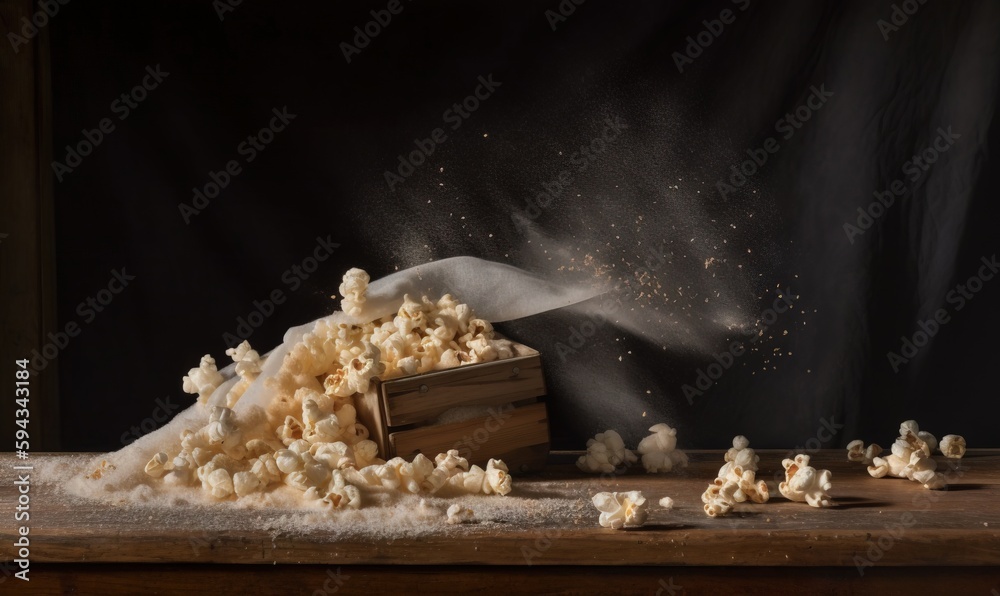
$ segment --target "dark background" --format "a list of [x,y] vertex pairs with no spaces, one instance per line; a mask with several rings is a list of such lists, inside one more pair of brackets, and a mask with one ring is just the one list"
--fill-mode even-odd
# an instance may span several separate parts
[[[990,2],[927,3],[885,38],[876,22],[892,19],[892,2],[751,2],[744,12],[736,2],[585,2],[553,29],[545,12],[560,10],[556,1],[514,3],[402,2],[403,10],[347,64],[341,49],[385,2],[340,3],[244,1],[221,20],[211,2],[69,3],[51,22],[55,159],[108,116],[116,129],[56,187],[59,328],[75,320],[83,330],[58,356],[64,450],[116,450],[145,419],[148,431],[159,399],[186,406],[194,399],[180,392],[181,378],[206,352],[225,362],[223,337],[277,288],[288,298],[249,338],[262,352],[277,344],[287,328],[329,313],[343,271],[356,265],[376,277],[429,260],[465,254],[502,262],[554,277],[570,272],[624,282],[637,291],[620,296],[606,323],[571,354],[559,348],[586,319],[578,312],[549,313],[502,325],[502,331],[542,351],[551,393],[550,414],[555,448],[580,448],[593,433],[615,427],[633,444],[660,419],[679,427],[682,448],[724,448],[734,434],[746,434],[757,447],[815,446],[825,419],[838,431],[824,446],[841,446],[856,437],[889,445],[901,420],[915,418],[934,434],[962,433],[972,446],[997,446],[998,282],[990,282],[958,313],[945,297],[997,251],[997,95],[1000,7]],[[759,334],[763,338],[691,406],[682,391],[732,342]],[[885,356],[943,306],[952,319],[896,374]],[[842,226],[898,178],[907,190],[866,233],[849,242]],[[438,126],[448,139],[406,180],[390,191],[383,174]],[[949,125],[962,136],[916,183],[907,179],[902,166]],[[770,136],[780,147],[745,185],[724,199],[715,187]],[[178,209],[233,158],[243,171],[187,224]],[[454,132],[443,119],[444,110],[474,92],[478,77],[491,75],[502,85]],[[236,148],[284,106],[296,117],[251,164]],[[75,309],[123,267],[135,280],[89,323]],[[157,65],[170,75],[123,121],[109,107]],[[328,236],[341,246],[296,291],[282,277]],[[725,8],[736,16],[681,73],[673,59]],[[821,85],[835,94],[786,140],[774,122],[799,106]],[[601,134],[608,117],[628,126],[583,172],[570,157]],[[515,224],[532,198],[567,169],[574,181],[521,230]],[[779,287],[790,289],[796,306],[765,330],[760,319]],[[652,272],[636,271],[653,253]]]

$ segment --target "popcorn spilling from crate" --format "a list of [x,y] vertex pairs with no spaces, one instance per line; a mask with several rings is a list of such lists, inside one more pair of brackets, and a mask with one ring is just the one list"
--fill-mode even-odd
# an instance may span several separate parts
[[[263,416],[248,414],[240,420],[233,408],[258,378],[267,362],[246,341],[226,352],[234,361],[236,377],[227,383],[209,354],[183,380],[184,391],[198,395],[199,404],[209,412],[208,423],[197,430],[184,430],[179,451],[171,455],[163,451],[154,454],[144,469],[147,475],[173,485],[198,486],[216,499],[240,498],[282,483],[303,492],[303,497],[326,509],[359,508],[362,504],[362,491],[387,490],[419,494],[509,494],[512,482],[505,462],[491,458],[485,468],[472,465],[454,449],[437,455],[433,460],[419,453],[409,461],[399,457],[381,460],[378,445],[369,439],[369,429],[359,421],[353,396],[366,392],[373,381],[510,358],[515,353],[510,341],[495,337],[491,323],[475,317],[470,307],[447,294],[435,302],[425,296],[416,301],[407,294],[396,313],[364,324],[335,323],[322,318],[290,348],[275,373],[264,381],[272,395]],[[350,269],[340,285],[343,312],[355,318],[363,311],[370,276],[361,269]]]

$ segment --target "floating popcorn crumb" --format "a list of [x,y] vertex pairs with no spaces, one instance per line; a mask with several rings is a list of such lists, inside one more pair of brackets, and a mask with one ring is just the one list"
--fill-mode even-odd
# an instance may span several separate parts
[[674,504],[674,500],[670,497],[664,497],[659,500],[659,505],[663,508],[669,510],[673,508]]

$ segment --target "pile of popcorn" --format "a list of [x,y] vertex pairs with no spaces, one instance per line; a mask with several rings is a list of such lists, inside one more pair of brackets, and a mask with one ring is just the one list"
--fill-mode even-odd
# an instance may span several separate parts
[[[385,461],[379,458],[378,446],[368,438],[369,430],[358,421],[353,395],[366,392],[374,378],[386,379],[514,356],[513,343],[495,337],[491,323],[475,317],[470,307],[447,294],[435,302],[425,296],[418,302],[407,296],[395,314],[359,326],[320,319],[288,352],[276,374],[262,381],[272,396],[261,419],[237,420],[233,408],[261,373],[265,360],[246,342],[225,352],[234,360],[237,380],[221,399],[212,394],[226,381],[209,354],[183,378],[184,391],[199,395],[199,405],[209,410],[208,424],[196,431],[184,431],[177,454],[156,453],[144,469],[148,475],[173,485],[200,486],[214,498],[244,497],[280,483],[301,491],[306,499],[328,509],[360,508],[364,490],[390,490],[418,494],[509,494],[512,480],[503,461],[491,459],[485,469],[472,465],[454,449],[430,459],[419,453],[411,462],[398,457]],[[370,276],[361,269],[349,269],[340,287],[343,313],[356,318],[362,313]]]
[[727,515],[737,503],[749,500],[758,503],[766,503],[770,497],[769,489],[763,480],[758,481],[755,476],[758,469],[759,457],[749,445],[749,441],[743,434],[733,438],[732,446],[725,455],[725,462],[718,472],[717,476],[702,495],[705,513],[713,518]]
[[937,471],[937,463],[931,456],[936,448],[947,458],[958,459],[963,457],[966,451],[966,440],[958,435],[946,435],[939,444],[935,436],[929,432],[921,430],[915,420],[907,420],[900,424],[898,437],[892,445],[890,454],[884,458],[879,456],[882,452],[882,448],[874,443],[867,446],[860,440],[854,440],[847,445],[849,461],[857,461],[868,465],[868,472],[872,477],[879,478],[888,476],[908,479],[921,484],[924,488],[934,490],[947,488],[947,478]]
[[650,434],[642,439],[637,448],[638,455],[626,447],[618,431],[610,430],[600,433],[586,442],[587,452],[576,461],[577,467],[584,472],[594,474],[609,474],[627,468],[640,460],[648,473],[663,473],[689,465],[687,455],[676,447],[677,430],[664,423],[658,423],[649,428]]

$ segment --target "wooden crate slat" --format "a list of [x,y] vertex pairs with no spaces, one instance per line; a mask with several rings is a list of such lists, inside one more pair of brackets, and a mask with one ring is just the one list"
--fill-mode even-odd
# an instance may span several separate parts
[[[469,365],[455,369],[389,381],[382,384],[385,417],[389,426],[397,426],[433,420],[449,409],[461,406],[483,406],[496,405],[544,395],[545,389],[540,357],[534,355],[481,364]],[[426,391],[421,393],[421,387],[426,387]]]
[[[431,456],[455,448],[460,450],[465,457],[471,451],[470,461],[477,463],[481,458],[484,463],[490,456],[504,459],[503,455],[517,449],[549,443],[546,406],[542,401],[534,404],[507,410],[511,417],[501,421],[496,432],[489,432],[487,425],[492,416],[481,417],[450,424],[423,427],[389,434],[389,442],[396,454],[408,459],[418,452]],[[479,429],[486,429],[489,437],[480,444],[474,436]],[[498,425],[494,418],[492,426]]]

